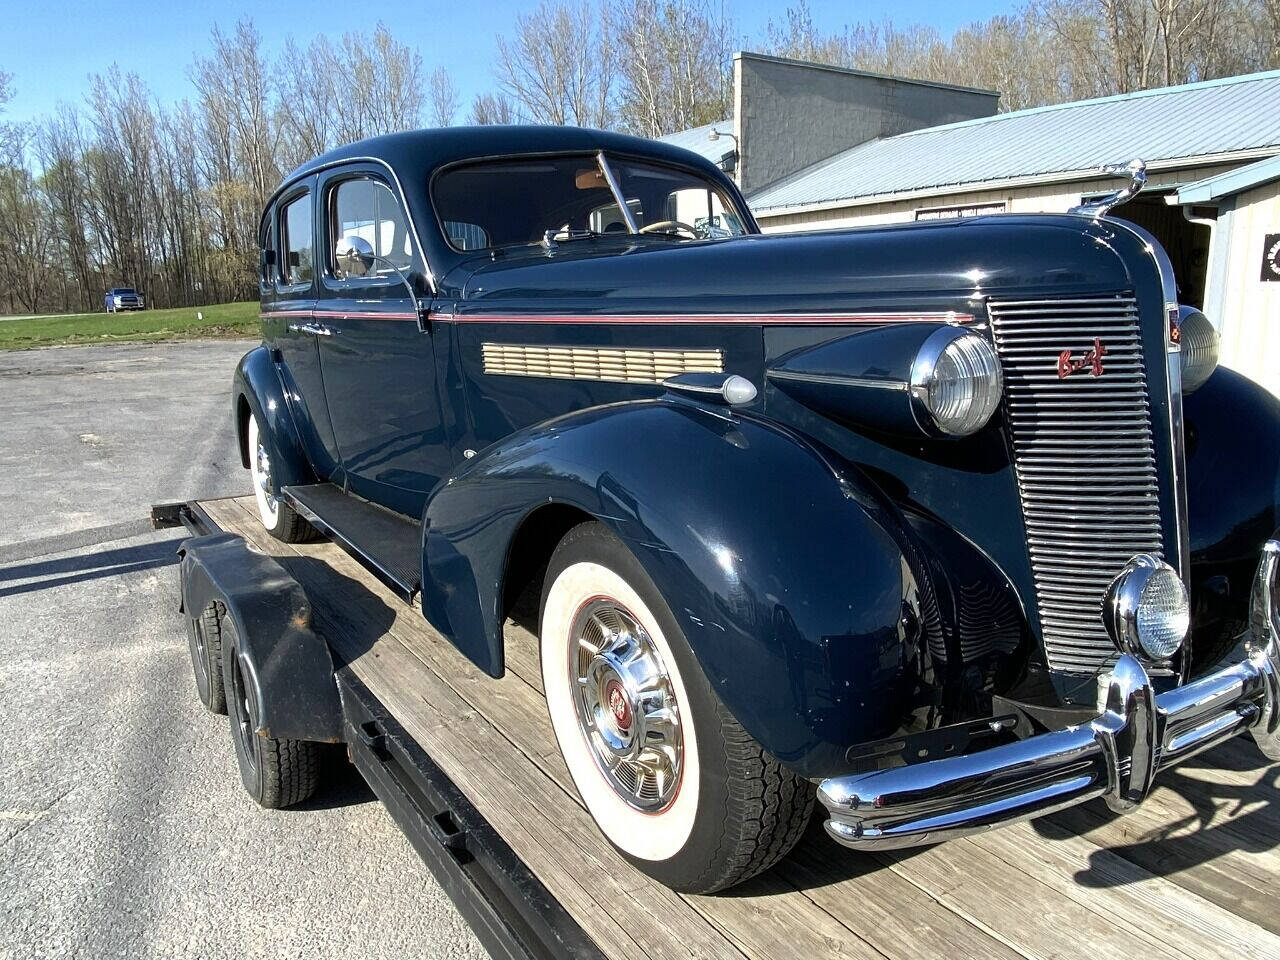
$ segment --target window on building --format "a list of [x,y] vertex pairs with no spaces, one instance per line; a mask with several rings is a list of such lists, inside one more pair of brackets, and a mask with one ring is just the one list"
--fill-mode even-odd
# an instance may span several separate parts
[[312,209],[310,194],[303,194],[287,204],[281,217],[282,247],[283,253],[281,271],[282,279],[289,285],[311,284],[314,270],[314,246]]

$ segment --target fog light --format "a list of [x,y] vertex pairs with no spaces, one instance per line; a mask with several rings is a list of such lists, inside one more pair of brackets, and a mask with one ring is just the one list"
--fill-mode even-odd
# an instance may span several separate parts
[[1133,558],[1109,587],[1104,603],[1104,621],[1111,637],[1121,651],[1155,662],[1168,660],[1182,645],[1190,625],[1189,600],[1185,585],[1173,567],[1153,556],[1144,554]]

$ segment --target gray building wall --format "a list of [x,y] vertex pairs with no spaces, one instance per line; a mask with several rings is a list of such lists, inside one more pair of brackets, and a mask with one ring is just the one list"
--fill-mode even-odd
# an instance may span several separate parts
[[734,55],[735,127],[739,148],[738,184],[748,194],[835,154],[869,140],[904,133],[916,129],[996,114],[999,93],[890,77],[870,73],[743,52]]

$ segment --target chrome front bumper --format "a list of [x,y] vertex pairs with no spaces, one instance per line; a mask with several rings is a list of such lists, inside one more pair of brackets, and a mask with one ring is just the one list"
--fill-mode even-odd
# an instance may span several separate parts
[[1099,677],[1099,713],[1091,722],[970,754],[870,773],[831,778],[821,783],[817,794],[829,813],[826,829],[839,843],[858,849],[888,849],[938,842],[1049,813],[1102,796],[1115,812],[1132,811],[1147,795],[1158,772],[1248,729],[1267,758],[1280,761],[1280,612],[1276,595],[1280,540],[1266,543],[1253,587],[1246,658],[1215,673],[1157,695],[1140,660],[1124,653],[1109,673]]

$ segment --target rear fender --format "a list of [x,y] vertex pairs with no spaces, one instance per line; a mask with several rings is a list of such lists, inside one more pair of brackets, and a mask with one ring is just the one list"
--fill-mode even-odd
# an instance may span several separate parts
[[258,346],[246,354],[238,364],[233,378],[232,405],[238,447],[244,468],[250,467],[246,413],[250,412],[257,418],[266,440],[277,488],[316,482],[303,448],[269,347]]
[[254,686],[260,708],[258,735],[271,738],[337,742],[343,737],[342,715],[331,656],[326,643],[311,629],[311,610],[301,586],[273,559],[248,548],[242,537],[221,533],[187,539],[180,547],[182,609],[188,617],[197,617],[212,603],[218,604],[221,616],[234,622],[246,683]]
[[861,475],[835,466],[823,452],[783,427],[679,399],[664,399],[583,410],[517,433],[467,462],[458,474],[437,488],[425,507],[423,608],[428,619],[478,665],[496,676],[503,670],[501,593],[511,545],[523,521],[546,504],[565,504],[602,521],[627,544],[661,592],[718,695],[753,737],[805,776],[844,769],[848,745],[884,737],[906,725],[929,671],[920,623],[921,564],[914,561],[913,535],[898,512]]

